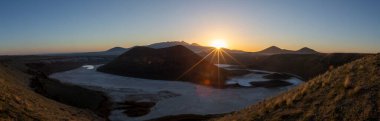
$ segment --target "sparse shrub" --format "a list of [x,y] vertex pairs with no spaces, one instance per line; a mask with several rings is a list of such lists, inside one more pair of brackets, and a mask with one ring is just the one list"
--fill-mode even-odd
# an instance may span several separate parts
[[362,90],[362,86],[355,86],[355,87],[352,92],[353,93],[349,95],[353,96],[351,95],[358,93]]
[[322,88],[326,86],[327,86],[328,82],[327,80],[322,80]]
[[282,105],[282,101],[284,100],[280,99],[277,99],[274,101],[274,105],[276,105],[273,107],[281,106]]
[[291,97],[286,100],[286,104],[287,106],[291,106],[293,104],[293,100],[295,100]]
[[293,96],[293,100],[296,102],[302,99],[304,95],[299,93]]
[[[9,110],[8,110],[5,108],[1,109],[0,110],[0,119],[3,119],[9,117],[10,116],[9,112],[10,114]],[[0,103],[0,107],[3,107],[1,105]]]
[[379,67],[380,67],[380,61],[377,61],[376,65]]
[[274,103],[273,106],[274,109],[276,109],[280,107],[281,106],[277,103]]
[[348,74],[345,78],[344,82],[344,86],[347,90],[347,88],[351,88],[353,86],[352,82],[353,84],[352,80],[351,80],[349,75]]
[[364,67],[365,66],[361,65],[360,64],[359,69],[363,69]]
[[304,84],[301,90],[301,94],[304,95],[307,93],[307,86],[305,85]]
[[334,66],[332,65],[329,66],[329,71],[333,70],[334,68]]

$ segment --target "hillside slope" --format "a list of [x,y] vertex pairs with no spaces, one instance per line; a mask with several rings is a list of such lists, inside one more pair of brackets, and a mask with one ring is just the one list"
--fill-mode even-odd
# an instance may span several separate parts
[[89,111],[76,108],[62,104],[46,98],[36,93],[30,89],[27,85],[27,79],[30,77],[24,73],[18,71],[8,66],[4,66],[0,64],[0,120],[11,121],[17,120],[20,121],[28,121],[39,120],[46,121],[61,120],[86,121],[103,120]]
[[327,72],[326,73],[315,78],[300,86],[280,95],[237,112],[215,120],[222,121],[230,121],[232,120],[244,121],[281,120],[334,120],[341,121],[346,120],[358,121],[369,120],[378,121],[380,116],[380,59],[380,55],[375,55],[360,59]]
[[312,79],[318,75],[322,74],[332,67],[338,67],[344,64],[348,63],[366,56],[366,54],[344,53],[334,53],[332,54],[281,54],[264,57],[259,57],[252,59],[250,63],[248,63],[250,68],[260,70],[265,70],[279,72],[283,72],[295,74],[302,77],[306,80]]
[[220,87],[224,87],[224,82],[227,78],[227,71],[216,66],[206,61],[203,61],[202,58],[184,46],[179,45],[175,46],[166,48],[156,49],[145,47],[135,47],[118,57],[118,58],[107,64],[98,68],[98,71],[119,75],[150,79],[163,80],[174,80],[190,82],[201,84],[209,86]]

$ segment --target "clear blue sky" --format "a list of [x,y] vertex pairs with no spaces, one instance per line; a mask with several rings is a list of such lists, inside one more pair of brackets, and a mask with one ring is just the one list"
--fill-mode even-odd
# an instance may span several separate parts
[[210,41],[214,39],[225,39],[231,49],[241,49],[249,51],[256,51],[274,45],[288,49],[298,49],[305,46],[324,52],[380,52],[380,0],[251,0],[132,0],[30,0],[0,0],[0,54],[24,54],[105,50],[114,46],[130,47],[136,45],[143,45],[163,41],[183,40],[191,43],[194,42],[206,45]]

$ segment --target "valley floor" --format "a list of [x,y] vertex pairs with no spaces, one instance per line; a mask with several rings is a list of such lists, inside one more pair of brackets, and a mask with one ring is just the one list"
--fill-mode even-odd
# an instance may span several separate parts
[[[263,100],[269,97],[277,95],[295,86],[296,85],[274,88],[235,88],[219,89],[211,88],[186,82],[168,81],[152,80],[118,76],[98,72],[93,68],[89,66],[84,67],[65,72],[52,74],[50,77],[60,80],[65,83],[69,83],[82,86],[90,89],[102,91],[109,95],[115,104],[110,116],[110,120],[127,120],[136,121],[152,119],[170,115],[191,114],[197,114],[201,115],[212,114],[218,114],[227,113],[239,110]],[[155,105],[151,108],[151,112],[146,115],[139,117],[129,117],[124,113],[125,109],[125,105],[120,105],[126,101],[141,102],[155,102]],[[240,82],[242,80],[254,80],[263,81],[261,75],[251,76],[253,75],[232,79],[232,81]],[[302,81],[293,78],[289,81],[297,85]]]

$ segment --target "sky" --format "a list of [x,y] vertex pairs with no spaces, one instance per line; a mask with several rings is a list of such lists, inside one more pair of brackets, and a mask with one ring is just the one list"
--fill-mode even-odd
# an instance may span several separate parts
[[0,54],[28,54],[74,52],[101,51],[117,46],[128,47],[166,41],[185,41],[189,43],[197,43],[203,45],[209,45],[211,40],[220,39],[225,40],[229,48],[250,51],[258,51],[273,45],[286,49],[295,50],[305,47],[309,47],[321,52],[351,52],[374,53],[380,52],[380,1],[375,0],[248,0],[0,0]]

